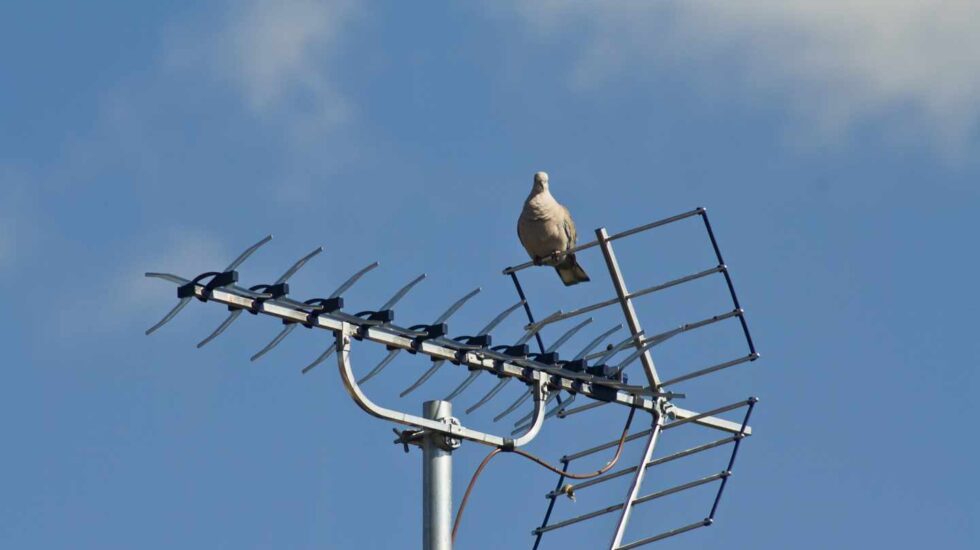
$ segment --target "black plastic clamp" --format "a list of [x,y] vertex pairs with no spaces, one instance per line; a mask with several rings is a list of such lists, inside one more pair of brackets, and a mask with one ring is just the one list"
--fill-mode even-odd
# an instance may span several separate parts
[[206,301],[210,296],[212,291],[218,288],[233,284],[238,281],[238,272],[234,270],[225,272],[206,272],[199,275],[186,284],[182,285],[177,288],[177,294],[178,298],[183,298],[196,297],[195,292],[196,287],[203,280],[209,277],[212,279],[205,284],[203,296],[197,298],[202,302]]
[[476,349],[489,348],[492,343],[492,338],[490,334],[482,334],[484,335],[470,336],[461,336],[453,338],[454,341],[460,342],[464,345]]
[[559,356],[558,352],[547,352],[543,353],[539,353],[531,354],[530,358],[538,362],[550,365],[555,365],[559,363]]
[[527,358],[530,349],[528,344],[519,344],[515,345],[502,345],[491,348],[494,351],[498,351],[505,355],[518,358]]
[[586,359],[576,359],[574,360],[568,361],[561,363],[561,368],[574,372],[579,373],[585,373],[588,366]]
[[586,373],[599,378],[612,379],[618,378],[618,369],[609,365],[601,364],[603,365],[597,365],[586,367]]
[[306,328],[311,328],[315,325],[316,319],[319,315],[324,313],[328,314],[336,312],[342,309],[344,305],[344,298],[339,296],[330,298],[315,298],[304,301],[304,304],[312,306],[311,312],[307,314],[307,318],[305,323],[303,323]]
[[[288,283],[283,282],[270,285],[264,284],[254,285],[248,289],[254,292],[258,292],[267,295],[260,297],[254,298],[252,305],[247,311],[254,315],[258,315],[260,306],[267,300],[281,298],[289,294],[289,287]],[[291,324],[285,322],[284,320],[284,324]],[[232,309],[231,305],[228,309]]]
[[375,311],[368,310],[357,313],[353,316],[362,318],[365,320],[364,324],[370,324],[379,325],[393,322],[394,318],[394,310],[390,309]]

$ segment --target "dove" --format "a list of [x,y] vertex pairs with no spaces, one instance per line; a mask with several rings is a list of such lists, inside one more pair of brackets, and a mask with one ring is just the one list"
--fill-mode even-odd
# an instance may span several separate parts
[[574,254],[563,254],[575,246],[577,237],[575,225],[567,208],[556,201],[549,191],[549,181],[547,172],[537,172],[534,176],[533,187],[523,206],[517,225],[519,239],[529,255],[536,265],[547,265],[555,267],[563,283],[567,286],[589,281],[589,277],[577,262]]

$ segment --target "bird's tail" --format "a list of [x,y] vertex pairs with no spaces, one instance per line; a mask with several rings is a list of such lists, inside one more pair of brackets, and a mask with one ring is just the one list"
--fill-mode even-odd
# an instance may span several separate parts
[[555,268],[565,286],[569,286],[584,282],[590,281],[589,277],[582,267],[578,264],[574,254],[570,254],[559,264]]

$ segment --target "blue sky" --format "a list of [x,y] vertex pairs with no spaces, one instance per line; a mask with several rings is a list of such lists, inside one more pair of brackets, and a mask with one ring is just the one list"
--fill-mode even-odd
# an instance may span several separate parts
[[[333,361],[302,377],[298,371],[325,346],[329,335],[296,334],[257,363],[247,361],[280,327],[269,319],[244,318],[202,351],[193,348],[225,315],[221,307],[195,303],[152,338],[142,333],[173,304],[173,287],[141,277],[146,270],[189,275],[221,267],[245,246],[272,232],[276,239],[242,266],[244,283],[266,282],[318,244],[326,250],[293,280],[296,296],[325,295],[357,268],[377,259],[382,265],[347,295],[353,310],[374,307],[420,271],[429,276],[400,306],[399,320],[424,323],[474,286],[484,288],[453,320],[454,332],[475,331],[515,296],[499,269],[524,259],[513,227],[535,170],[548,170],[554,194],[574,212],[583,239],[600,225],[615,231],[700,206],[708,207],[763,359],[688,388],[684,406],[702,409],[755,394],[762,398],[714,527],[673,539],[674,548],[966,548],[980,536],[972,420],[978,413],[977,271],[980,69],[976,1],[915,2],[574,2],[426,4],[248,0],[234,3],[6,2],[0,9],[0,282],[5,298],[0,322],[7,377],[0,401],[3,432],[0,546],[7,548],[401,548],[419,544],[420,456],[391,445],[390,425],[362,414],[343,391]],[[460,535],[459,548],[528,548],[555,478],[530,464],[506,455],[494,461],[476,489]],[[700,267],[705,243],[683,228],[620,251],[631,285],[652,284]],[[551,422],[531,450],[551,460],[619,433],[621,410]],[[545,269],[525,276],[537,314],[610,296],[600,257],[582,254],[594,282],[567,290]],[[397,393],[427,365],[420,357],[403,357],[369,388],[380,402],[413,410],[463,379],[462,371],[446,368],[417,395],[399,401]],[[647,326],[667,328],[726,309],[717,286],[638,304]],[[701,493],[638,512],[627,538],[637,538],[704,517],[711,495]],[[680,341],[654,356],[664,372],[683,372],[699,353],[720,353],[731,333]],[[602,548],[612,529],[609,517],[546,538],[544,547]],[[559,519],[611,504],[625,492],[619,486],[558,504]],[[721,470],[724,456],[713,455],[696,472],[666,470],[649,478],[650,490]],[[456,500],[486,449],[468,444],[456,453]],[[596,316],[593,332],[568,344],[576,348],[615,320],[612,310]],[[381,355],[365,345],[354,348],[361,373]],[[492,384],[483,379],[456,404],[459,413]],[[498,430],[485,409],[462,421]],[[518,337],[517,318],[499,331],[500,342]]]

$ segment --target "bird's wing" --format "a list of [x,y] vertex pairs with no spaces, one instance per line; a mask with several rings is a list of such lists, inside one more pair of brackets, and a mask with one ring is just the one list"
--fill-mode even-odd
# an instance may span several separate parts
[[565,206],[561,205],[560,206],[564,214],[562,221],[565,234],[568,240],[568,248],[572,248],[576,245],[577,239],[577,233],[575,224],[568,209]]
[[518,238],[525,250],[529,250],[527,243],[524,236],[524,229],[525,213],[522,209],[522,212],[518,220],[517,227]]

